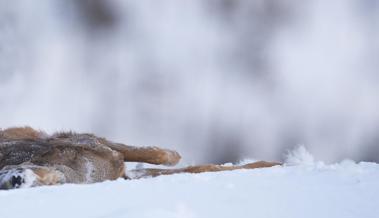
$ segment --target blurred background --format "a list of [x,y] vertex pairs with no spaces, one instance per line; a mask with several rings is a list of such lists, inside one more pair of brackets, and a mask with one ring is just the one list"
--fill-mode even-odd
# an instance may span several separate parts
[[186,1],[164,0],[68,0],[10,1],[0,0],[0,124],[2,128],[27,125],[50,132],[68,130],[92,133],[132,145],[156,145],[179,150],[187,163],[234,162],[247,158],[281,160],[285,151],[304,144],[316,158],[328,162],[349,158],[358,161],[379,161],[379,1],[369,0],[302,1],[298,0],[196,0]]

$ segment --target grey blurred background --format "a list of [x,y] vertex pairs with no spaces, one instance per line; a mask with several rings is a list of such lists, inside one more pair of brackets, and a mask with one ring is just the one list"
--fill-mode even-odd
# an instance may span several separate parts
[[88,132],[133,145],[157,145],[177,149],[187,163],[234,162],[246,158],[280,160],[285,151],[301,144],[305,145],[316,158],[327,162],[349,158],[359,161],[379,161],[379,0],[300,1],[290,0],[196,0],[186,1],[164,0],[68,0],[10,1],[0,0],[0,124],[2,128],[27,125],[50,132],[65,130]]

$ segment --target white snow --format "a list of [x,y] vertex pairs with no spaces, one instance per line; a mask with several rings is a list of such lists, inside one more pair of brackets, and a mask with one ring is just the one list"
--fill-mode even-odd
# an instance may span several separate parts
[[308,152],[304,146],[299,146],[298,148],[288,152],[286,155],[286,164],[289,165],[297,165],[302,164],[307,165],[311,165],[315,164],[314,159],[314,157]]
[[[197,174],[183,174],[136,180],[119,180],[87,185],[77,185],[69,184],[56,186],[0,191],[0,218],[23,218],[42,217],[67,218],[75,217],[86,218],[178,218],[232,218],[236,217],[257,218],[319,218],[323,217],[334,218],[375,218],[379,216],[379,164],[364,162],[358,163],[347,160],[337,164],[326,165],[321,162],[297,161],[298,165],[289,164],[263,169],[230,171],[226,172]],[[293,160],[309,159],[308,153],[300,148],[294,153]]]

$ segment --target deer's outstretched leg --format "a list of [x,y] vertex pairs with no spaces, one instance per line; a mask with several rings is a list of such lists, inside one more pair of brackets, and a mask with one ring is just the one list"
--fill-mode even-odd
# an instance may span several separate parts
[[251,163],[240,166],[230,166],[216,165],[212,164],[206,165],[192,166],[183,168],[173,169],[159,169],[151,168],[143,169],[139,169],[127,171],[127,178],[132,179],[136,179],[148,177],[154,177],[164,175],[168,175],[182,173],[197,173],[210,172],[227,171],[241,169],[250,169],[270,167],[278,165],[281,165],[281,163],[273,162],[258,161],[258,162]]
[[130,146],[117,143],[113,143],[110,147],[122,153],[126,162],[143,162],[152,164],[156,164],[160,165],[161,164],[165,165],[170,166],[177,164],[181,158],[178,152],[172,150],[159,148],[154,146],[142,147]]

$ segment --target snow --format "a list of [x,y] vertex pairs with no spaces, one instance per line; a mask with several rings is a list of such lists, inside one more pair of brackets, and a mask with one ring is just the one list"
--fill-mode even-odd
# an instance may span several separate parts
[[290,160],[297,160],[296,164],[288,163],[283,166],[261,169],[198,174],[182,174],[135,180],[118,180],[86,185],[64,184],[66,185],[0,191],[0,218],[60,217],[122,218],[213,218],[247,217],[266,218],[314,218],[326,217],[339,218],[375,218],[379,216],[379,165],[375,163],[362,162],[358,163],[348,160],[335,164],[328,165],[321,162],[315,162],[306,150],[299,149],[289,154]]

